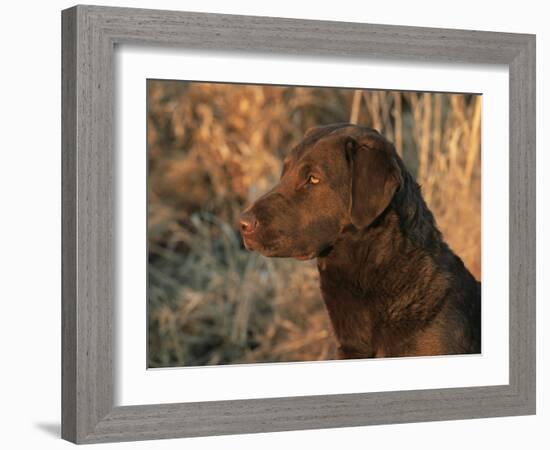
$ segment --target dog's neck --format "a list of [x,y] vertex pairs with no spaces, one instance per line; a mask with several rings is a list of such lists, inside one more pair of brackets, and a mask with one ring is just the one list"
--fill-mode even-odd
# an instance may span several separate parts
[[[389,209],[367,228],[359,230],[350,225],[345,228],[333,244],[323,252],[323,256],[319,256],[317,260],[319,270],[322,278],[324,274],[330,274],[330,280],[339,280],[340,285],[346,285],[359,293],[369,290],[367,286],[363,286],[356,284],[365,280],[380,281],[390,270],[395,258],[407,244],[403,235],[400,231],[399,218],[395,211]],[[367,272],[370,276],[365,276]]]
[[[331,247],[318,260],[322,293],[341,349],[346,356],[391,354],[397,350],[388,348],[384,342],[406,342],[414,331],[427,325],[435,316],[441,307],[441,302],[448,288],[448,275],[442,261],[449,261],[453,255],[441,238],[432,216],[421,197],[419,188],[416,183],[396,194],[388,208],[370,226],[359,230],[351,226],[346,227]],[[406,182],[414,182],[411,177]]]

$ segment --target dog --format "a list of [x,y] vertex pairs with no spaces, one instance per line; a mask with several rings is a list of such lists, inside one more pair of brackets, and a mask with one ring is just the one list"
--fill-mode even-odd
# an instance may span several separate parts
[[420,187],[405,167],[392,144],[375,130],[351,124],[334,124],[310,129],[285,160],[279,183],[245,210],[240,217],[240,231],[246,248],[268,257],[287,257],[305,260],[317,258],[321,291],[338,345],[338,358],[345,359],[463,354],[481,353],[481,285],[466,268],[462,261],[446,244],[421,194]]

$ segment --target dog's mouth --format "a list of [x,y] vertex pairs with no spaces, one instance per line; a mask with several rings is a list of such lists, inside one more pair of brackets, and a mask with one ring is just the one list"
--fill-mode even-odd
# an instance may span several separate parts
[[273,243],[268,245],[262,243],[250,236],[243,235],[242,237],[245,248],[250,251],[255,251],[260,254],[267,257],[292,258],[301,261],[306,261],[314,259],[319,256],[319,252],[311,252],[303,254],[292,254],[292,252],[286,252],[277,245],[277,243]]
[[254,251],[253,240],[249,237],[245,235],[241,235],[242,237],[243,243],[245,248],[250,251]]
[[315,254],[308,254],[310,255],[300,256],[291,256],[295,259],[301,261],[306,261],[311,260],[316,258],[318,256]]
[[266,245],[260,242],[260,241],[249,235],[242,235],[243,243],[245,248],[250,251],[255,251],[259,253],[264,256],[271,257],[275,256],[276,248],[272,245]]

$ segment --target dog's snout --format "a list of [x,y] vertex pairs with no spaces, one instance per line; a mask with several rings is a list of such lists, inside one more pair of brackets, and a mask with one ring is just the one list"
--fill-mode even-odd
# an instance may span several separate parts
[[250,211],[245,211],[241,216],[239,221],[241,233],[246,235],[251,234],[255,231],[258,225],[257,219],[254,214]]

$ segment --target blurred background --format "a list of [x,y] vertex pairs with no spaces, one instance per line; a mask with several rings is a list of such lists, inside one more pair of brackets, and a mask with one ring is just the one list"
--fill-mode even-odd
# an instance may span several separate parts
[[147,80],[148,209],[148,367],[164,367],[332,359],[335,355],[335,344],[320,292],[315,261],[301,262],[288,259],[267,258],[244,250],[238,230],[238,217],[243,208],[274,185],[279,178],[284,158],[309,127],[336,122],[351,122],[375,128],[393,142],[408,168],[416,178],[446,240],[478,280],[481,276],[480,246],[481,232],[481,178],[480,149],[481,95],[471,95],[323,88],[247,85]]

